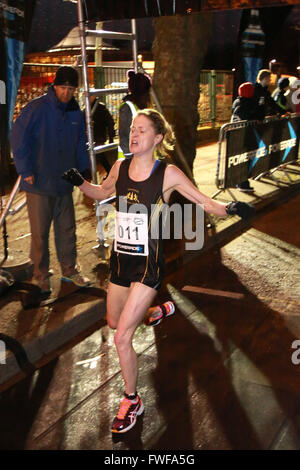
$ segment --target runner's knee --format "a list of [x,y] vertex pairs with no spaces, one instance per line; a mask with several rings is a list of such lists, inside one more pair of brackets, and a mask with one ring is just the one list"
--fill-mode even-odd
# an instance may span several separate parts
[[131,345],[131,341],[132,337],[128,332],[123,330],[117,329],[117,330],[114,336],[114,340],[117,350],[120,350],[125,349],[129,346]]

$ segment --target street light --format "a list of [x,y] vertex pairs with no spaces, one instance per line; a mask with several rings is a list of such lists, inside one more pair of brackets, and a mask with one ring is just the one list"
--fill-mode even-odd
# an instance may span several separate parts
[[272,73],[272,64],[275,64],[276,63],[276,59],[271,59],[273,60],[269,61],[269,69]]
[[143,64],[143,57],[140,53],[137,57],[138,68],[142,68]]

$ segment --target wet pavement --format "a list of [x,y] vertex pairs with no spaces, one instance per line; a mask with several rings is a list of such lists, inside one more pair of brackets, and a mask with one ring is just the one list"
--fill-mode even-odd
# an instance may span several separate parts
[[[300,365],[292,363],[293,341],[300,339],[300,315],[299,268],[300,238],[297,216],[299,210],[300,196],[295,193],[293,197],[245,225],[234,218],[219,220],[213,233],[207,232],[206,240],[210,248],[197,257],[190,253],[182,255],[179,262],[169,249],[168,275],[157,300],[162,301],[171,298],[176,302],[176,314],[154,328],[141,325],[135,335],[134,344],[139,357],[139,373],[138,390],[144,400],[145,412],[133,429],[122,437],[111,435],[110,426],[124,388],[113,340],[113,334],[104,322],[104,309],[95,323],[73,335],[75,346],[71,348],[71,335],[58,357],[55,348],[44,359],[47,364],[1,394],[0,402],[1,416],[0,432],[2,449],[100,449],[112,450],[133,449],[300,449]],[[64,331],[71,329],[69,320],[64,323],[64,317],[84,318],[84,307],[80,313],[71,313],[79,305],[92,302],[103,305],[104,300],[71,297],[45,312],[45,308],[23,310],[20,299],[12,296],[9,303],[1,299],[1,331],[9,326],[12,335],[14,324],[37,334],[43,333],[43,326],[56,318],[57,326],[65,325]],[[107,270],[106,265],[100,262],[91,249],[95,242],[95,233],[91,223],[93,207],[75,192],[80,260],[84,270],[94,279],[96,287],[105,287]],[[207,174],[215,169],[216,146],[210,145],[199,149],[195,175],[202,191],[211,195],[215,190],[214,183],[205,183]],[[239,195],[239,199],[250,200],[262,208],[273,201],[279,189],[271,183],[255,182],[257,195]],[[183,291],[187,285],[244,295],[239,299]],[[20,240],[14,240],[11,246],[26,252],[29,237],[25,237],[20,248]],[[59,276],[55,271],[53,278],[54,289],[60,289]],[[25,216],[18,226],[26,236]],[[18,309],[17,321],[12,318],[17,305]],[[81,334],[88,337],[78,343]],[[15,239],[23,235],[14,231]],[[283,188],[282,199],[287,195]]]

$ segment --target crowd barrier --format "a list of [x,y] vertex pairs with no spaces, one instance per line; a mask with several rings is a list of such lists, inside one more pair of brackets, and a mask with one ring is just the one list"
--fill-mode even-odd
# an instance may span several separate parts
[[267,118],[262,121],[241,121],[225,124],[221,127],[219,135],[218,160],[216,178],[216,185],[220,190],[212,196],[215,197],[225,189],[230,193],[230,188],[234,188],[242,182],[248,179],[258,179],[263,175],[268,173],[272,174],[277,169],[285,168],[287,164],[296,161],[299,157],[299,146],[300,114],[295,113],[282,117],[273,116]]

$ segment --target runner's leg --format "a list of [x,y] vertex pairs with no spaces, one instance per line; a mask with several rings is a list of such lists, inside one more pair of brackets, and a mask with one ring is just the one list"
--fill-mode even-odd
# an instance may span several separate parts
[[130,287],[125,287],[109,282],[107,294],[107,310],[106,319],[108,324],[110,328],[115,329],[117,328],[118,322],[121,314],[129,295],[130,291]]
[[135,394],[136,390],[137,374],[137,357],[132,345],[132,339],[137,327],[143,319],[147,310],[151,305],[157,293],[157,290],[140,283],[131,283],[130,292],[120,315],[115,336],[115,342],[119,358],[122,373],[125,384],[125,392],[129,395]]

